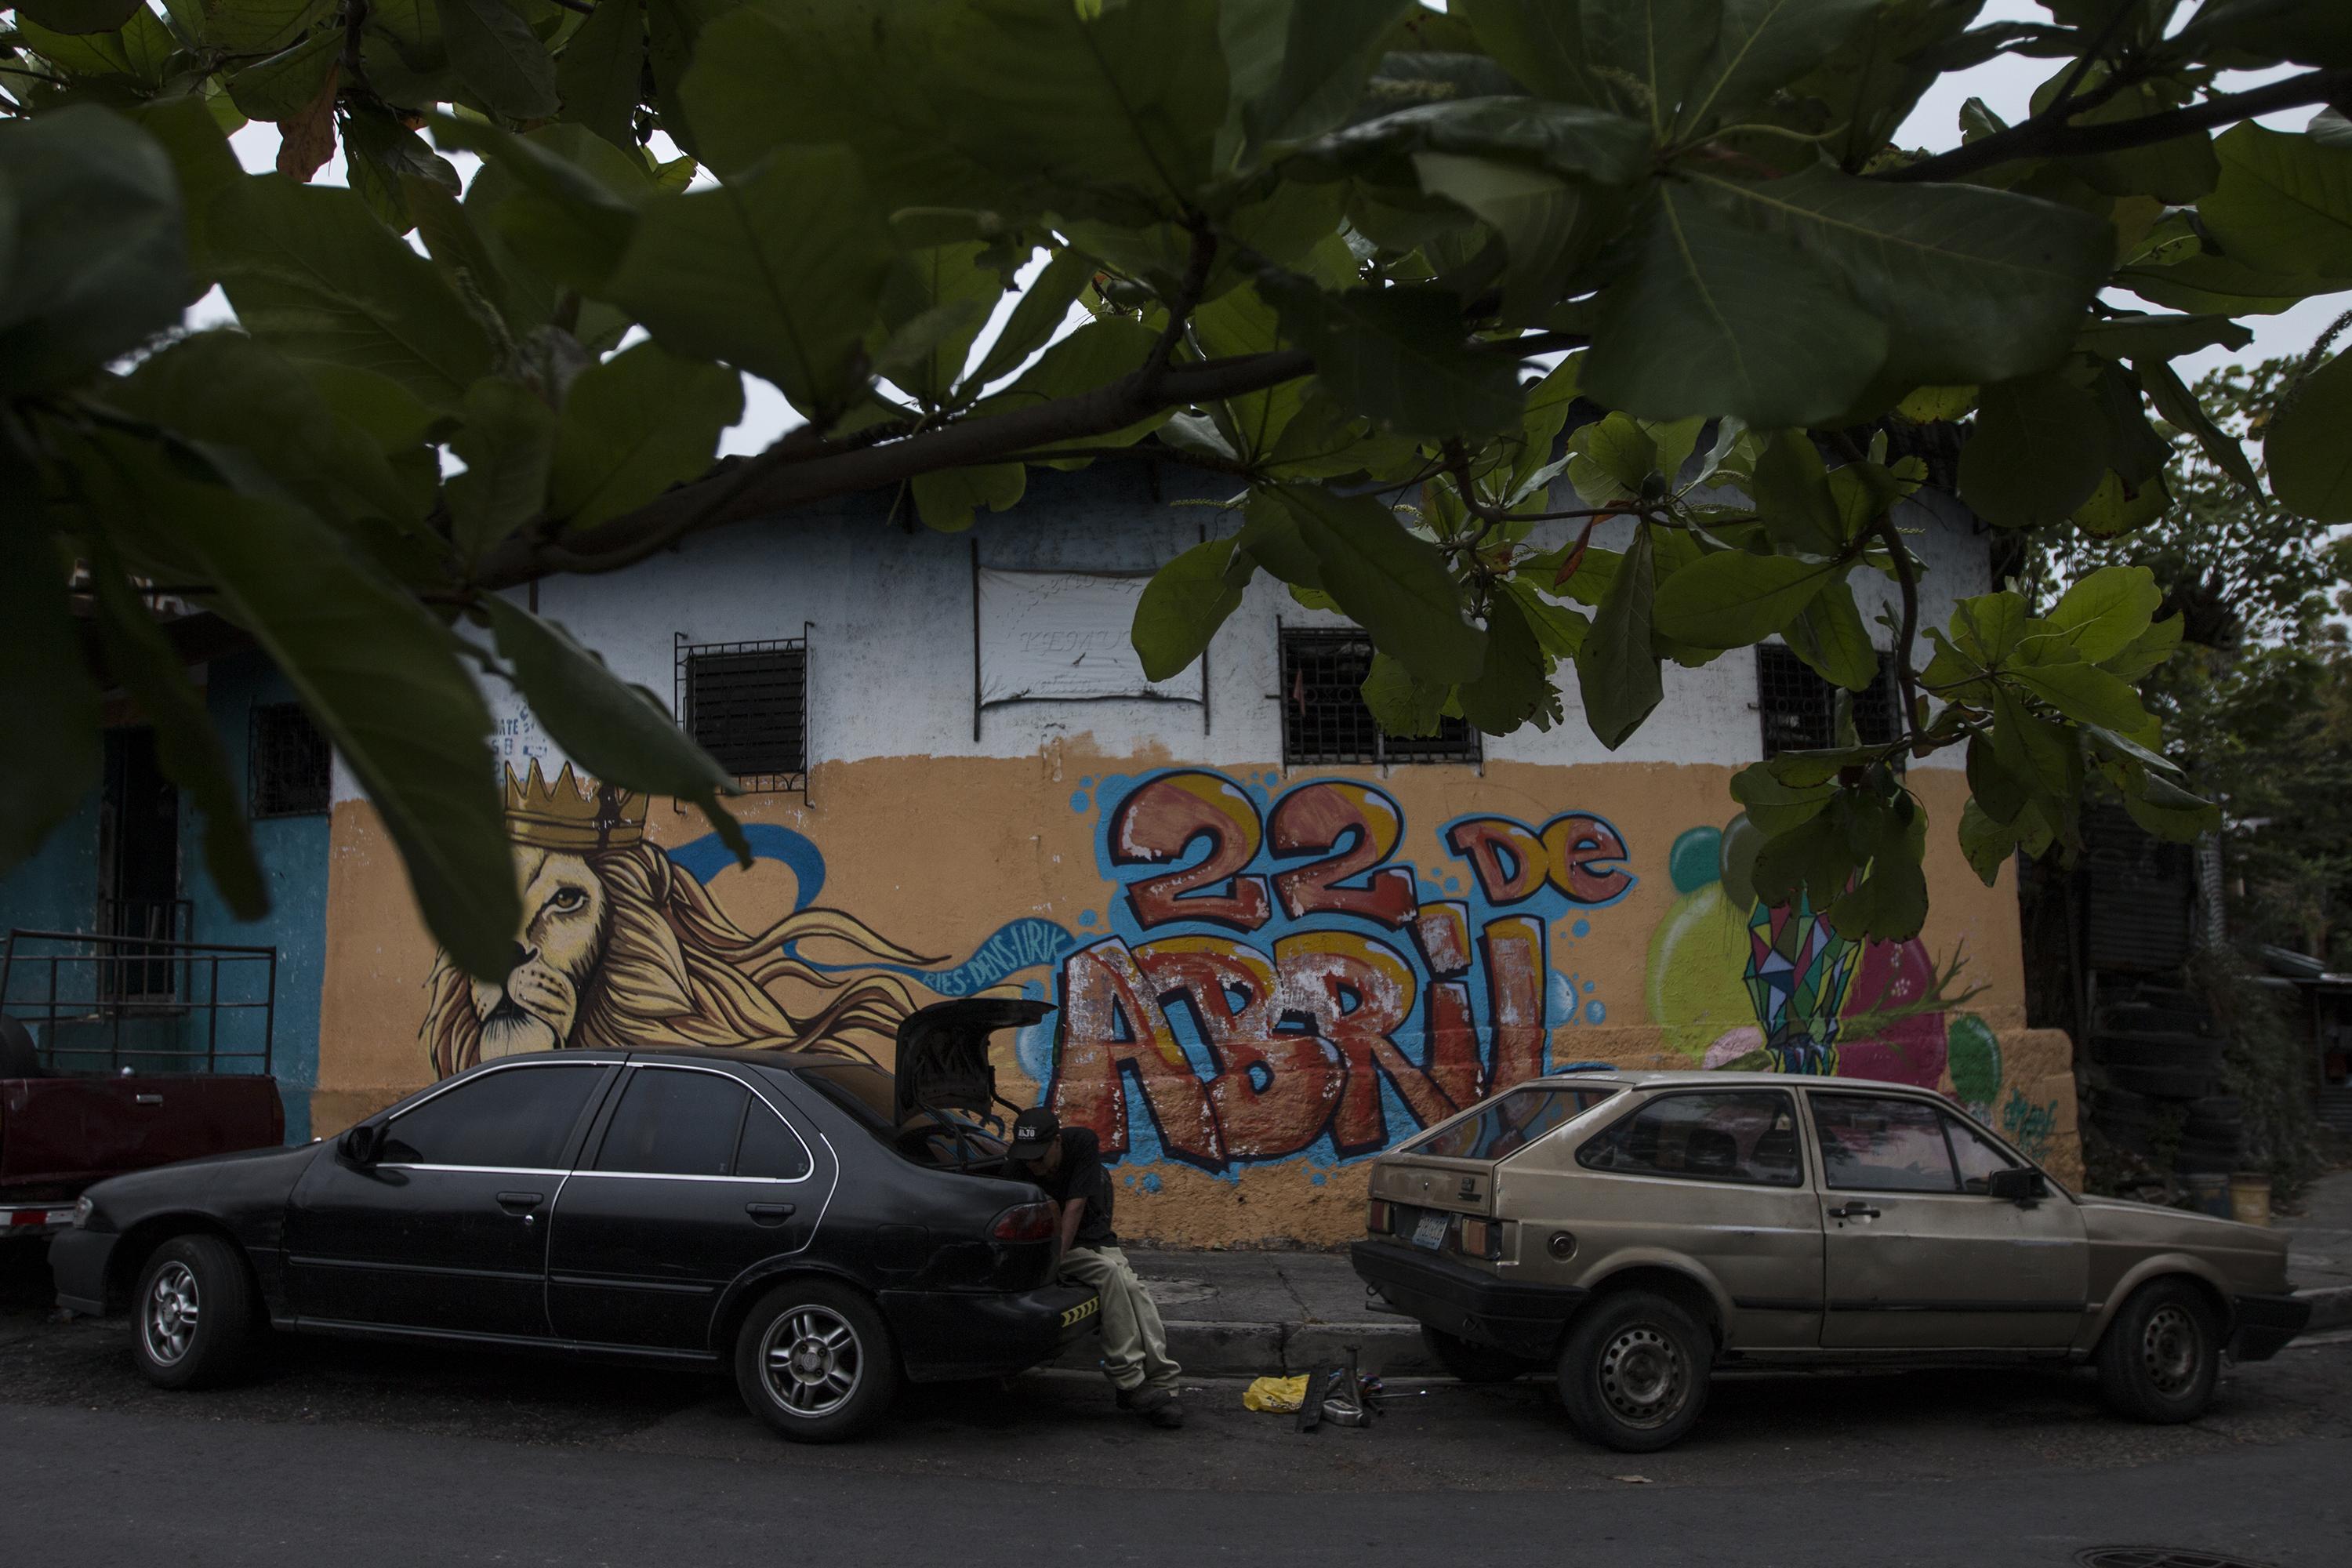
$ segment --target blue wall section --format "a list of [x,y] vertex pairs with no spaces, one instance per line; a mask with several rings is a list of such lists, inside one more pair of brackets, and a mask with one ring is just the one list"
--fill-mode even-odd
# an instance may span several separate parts
[[[317,1081],[330,827],[326,813],[254,822],[254,845],[268,883],[272,908],[262,920],[244,923],[234,919],[205,868],[202,817],[182,797],[180,886],[192,906],[190,937],[194,942],[274,947],[278,953],[271,1062],[285,1098],[289,1141],[309,1140],[309,1097]],[[75,816],[56,830],[32,858],[0,879],[0,932],[14,928],[87,932],[97,919],[100,795],[94,789]],[[217,660],[210,667],[206,696],[239,799],[247,798],[249,710],[257,704],[292,700],[291,689],[259,654],[244,654]],[[257,1049],[262,1037],[263,1012],[245,1009],[217,1015],[217,1045],[223,1052]],[[223,964],[217,999],[226,1002],[260,1001],[267,993],[265,965]],[[215,1019],[199,1008],[184,1020],[149,1021],[172,1032],[171,1045],[202,1057]],[[47,982],[47,967],[37,965],[13,977],[10,999],[20,1005],[38,1001]],[[199,964],[184,993],[200,1003],[211,994],[210,966]],[[91,980],[84,970],[66,978],[86,993]],[[249,1061],[224,1062],[231,1070],[251,1070]]]
[[[270,946],[278,948],[273,1065],[286,1104],[288,1141],[308,1141],[310,1092],[317,1083],[331,817],[325,814],[257,820],[251,825],[255,846],[269,890],[271,910],[257,922],[236,921],[204,867],[201,817],[183,799],[183,888],[193,905],[192,935],[196,942]],[[208,701],[217,731],[222,735],[238,796],[248,799],[248,713],[255,705],[293,700],[293,691],[257,653],[217,660],[211,666]],[[223,1000],[258,994],[257,983],[227,978],[220,984]],[[222,1039],[227,1041],[231,1025],[224,1019]]]

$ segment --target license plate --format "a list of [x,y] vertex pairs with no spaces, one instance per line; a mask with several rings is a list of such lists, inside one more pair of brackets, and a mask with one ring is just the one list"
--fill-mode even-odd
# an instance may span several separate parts
[[1450,1216],[1445,1213],[1435,1211],[1424,1211],[1420,1216],[1412,1237],[1412,1246],[1433,1251],[1442,1249],[1447,1231]]

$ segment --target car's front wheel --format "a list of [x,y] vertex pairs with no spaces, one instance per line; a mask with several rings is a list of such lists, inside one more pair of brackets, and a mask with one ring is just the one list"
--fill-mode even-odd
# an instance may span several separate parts
[[1587,1439],[1625,1452],[1653,1452],[1676,1443],[1698,1419],[1706,1402],[1712,1355],[1711,1336],[1682,1308],[1663,1296],[1630,1289],[1595,1302],[1572,1321],[1558,1365],[1559,1392],[1572,1426]]
[[739,1391],[748,1405],[790,1440],[812,1442],[839,1442],[863,1433],[883,1417],[897,1392],[899,1378],[896,1351],[887,1324],[873,1303],[854,1289],[824,1279],[791,1280],[770,1290],[751,1309],[738,1333],[735,1361]]
[[1423,1323],[1420,1333],[1426,1349],[1447,1373],[1465,1384],[1496,1384],[1509,1381],[1536,1369],[1540,1363],[1458,1337]]
[[258,1331],[253,1279],[237,1247],[218,1237],[189,1234],[164,1242],[150,1256],[138,1277],[133,1357],[142,1374],[157,1386],[176,1389],[200,1386],[231,1377],[244,1367]]
[[2122,1305],[2102,1338],[2095,1358],[2103,1394],[2113,1409],[2130,1418],[2168,1425],[2194,1419],[2210,1405],[2218,1382],[2221,1347],[2221,1324],[2208,1299],[2197,1287],[2179,1279],[2154,1280],[2141,1287]]

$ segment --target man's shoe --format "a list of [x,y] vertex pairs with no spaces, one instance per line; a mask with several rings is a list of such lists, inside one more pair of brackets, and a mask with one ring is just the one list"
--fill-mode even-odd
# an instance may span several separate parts
[[1142,1415],[1155,1426],[1166,1429],[1180,1428],[1183,1423],[1182,1408],[1176,1395],[1166,1390],[1145,1386],[1118,1392],[1118,1402],[1122,1407]]

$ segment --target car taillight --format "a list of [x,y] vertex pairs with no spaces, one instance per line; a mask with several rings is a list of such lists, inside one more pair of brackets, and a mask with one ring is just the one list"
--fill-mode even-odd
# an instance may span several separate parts
[[990,1226],[989,1234],[992,1239],[1015,1242],[1031,1242],[1051,1239],[1058,1229],[1056,1206],[1049,1203],[1034,1203],[1013,1206],[1000,1213]]
[[1459,1224],[1457,1247],[1461,1255],[1492,1260],[1501,1258],[1504,1226],[1502,1222],[1465,1218]]
[[1367,1215],[1367,1230],[1370,1235],[1381,1236],[1391,1234],[1394,1228],[1393,1206],[1386,1201],[1374,1199],[1369,1202]]

